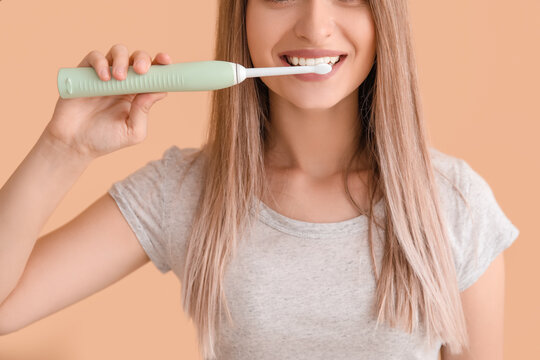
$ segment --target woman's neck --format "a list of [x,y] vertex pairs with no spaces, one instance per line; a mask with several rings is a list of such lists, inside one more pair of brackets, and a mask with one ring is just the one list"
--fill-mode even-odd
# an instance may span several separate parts
[[[266,168],[285,170],[315,179],[325,179],[333,177],[342,173],[348,165],[351,158],[356,152],[359,144],[358,140],[362,130],[358,120],[358,89],[331,108],[310,110],[301,109],[270,91],[270,126],[267,151],[265,155]],[[358,170],[357,166],[353,166],[352,170]]]

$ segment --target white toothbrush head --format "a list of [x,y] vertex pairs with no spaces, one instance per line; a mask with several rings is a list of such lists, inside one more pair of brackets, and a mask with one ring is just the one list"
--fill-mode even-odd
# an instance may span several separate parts
[[246,68],[239,64],[236,64],[236,72],[237,84],[248,78],[256,77],[273,76],[288,75],[312,73],[321,74],[321,75],[329,73],[332,69],[332,65],[328,64],[322,64],[303,66],[291,66],[277,67],[255,68]]
[[324,64],[319,64],[315,65],[315,73],[320,74],[324,74],[329,73],[332,69],[332,65],[326,63]]

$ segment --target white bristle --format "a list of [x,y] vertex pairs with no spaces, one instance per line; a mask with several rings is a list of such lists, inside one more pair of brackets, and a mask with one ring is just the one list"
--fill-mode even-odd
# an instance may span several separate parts
[[235,85],[243,81],[247,78],[271,76],[305,74],[307,73],[326,74],[332,71],[332,64],[324,64],[320,64],[307,66],[295,66],[277,67],[255,68],[246,68],[239,64],[235,64]]
[[332,69],[332,65],[326,63],[323,63],[315,65],[315,72],[318,74],[324,74],[329,73]]

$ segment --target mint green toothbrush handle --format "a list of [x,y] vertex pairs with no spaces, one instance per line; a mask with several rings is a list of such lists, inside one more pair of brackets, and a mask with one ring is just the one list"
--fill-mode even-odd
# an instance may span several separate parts
[[125,80],[111,78],[107,81],[102,81],[98,76],[94,68],[90,67],[66,68],[60,68],[58,72],[58,89],[60,97],[67,98],[102,96],[139,93],[189,91],[201,91],[214,90],[229,87],[236,84],[235,72],[236,64],[231,62],[214,60],[210,61],[203,61],[179,63],[164,65],[152,65],[145,74],[137,74],[130,65]]

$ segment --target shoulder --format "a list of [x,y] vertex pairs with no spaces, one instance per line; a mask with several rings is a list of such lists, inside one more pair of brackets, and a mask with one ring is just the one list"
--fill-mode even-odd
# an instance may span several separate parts
[[172,145],[165,150],[160,161],[164,171],[163,182],[164,191],[172,195],[182,195],[183,198],[188,197],[193,200],[197,197],[201,190],[203,171],[203,167],[205,155],[201,148],[191,147],[183,147],[181,148],[176,145]]
[[202,158],[203,153],[201,148],[193,147],[183,147],[181,148],[176,145],[172,145],[163,152],[162,159],[165,165],[170,166],[173,168],[183,168],[192,164],[196,162]]
[[163,221],[168,236],[169,252],[171,260],[171,266],[179,278],[183,277],[187,241],[201,195],[203,187],[203,166],[205,153],[199,148],[189,147],[180,147],[173,145],[164,150],[161,160],[165,170],[165,175],[162,179]]
[[442,185],[439,190],[444,193],[453,193],[457,190],[473,200],[479,196],[486,198],[493,196],[492,190],[486,179],[465,160],[461,158],[445,153],[430,146],[430,151],[433,169],[438,182]]
[[445,153],[433,147],[429,148],[432,163],[434,170],[438,175],[443,177],[455,184],[463,186],[462,182],[465,169],[468,165],[464,159]]
[[452,246],[460,248],[463,242],[469,237],[468,233],[469,229],[472,225],[472,220],[473,214],[483,205],[474,202],[470,195],[471,180],[478,182],[474,177],[472,168],[463,159],[440,151],[434,148],[430,148],[432,166],[437,188],[442,213]]
[[466,203],[465,197],[470,184],[471,170],[466,161],[460,158],[443,152],[433,147],[429,148],[431,158],[431,162],[441,201],[452,207],[459,207],[461,203]]
[[193,178],[199,178],[202,174],[204,158],[204,154],[201,148],[193,147],[183,147],[181,148],[176,145],[172,145],[164,151],[162,157],[159,161],[167,174],[167,180],[177,180],[179,176]]
[[478,279],[497,255],[512,244],[520,232],[506,215],[497,200],[491,187],[483,177],[464,160],[441,152],[430,147],[432,163],[437,181],[441,204],[441,209],[444,215],[456,264],[460,291],[464,290]]
[[[493,190],[485,178],[464,159],[444,153],[432,147],[430,149],[432,164],[439,189],[440,196],[442,201],[450,202],[454,211],[459,211],[462,216],[464,214],[460,211],[463,205],[469,211],[483,211],[498,210],[498,205]],[[460,200],[451,201],[457,196]]]
[[432,147],[430,149],[432,166],[434,171],[441,205],[452,230],[458,233],[463,226],[471,221],[474,214],[487,206],[494,206],[488,202],[493,201],[494,196],[490,187],[484,178],[467,163],[464,159],[445,153]]

